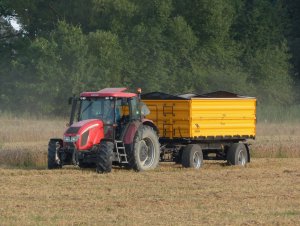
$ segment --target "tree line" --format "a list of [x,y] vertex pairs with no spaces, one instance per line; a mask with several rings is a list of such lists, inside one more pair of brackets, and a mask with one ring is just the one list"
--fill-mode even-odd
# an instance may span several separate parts
[[[245,95],[256,96],[260,103],[269,103],[283,105],[299,103],[300,65],[300,2],[289,0],[151,0],[33,0],[29,1],[7,0],[0,0],[0,111],[18,110],[46,114],[62,114],[67,111],[66,102],[68,97],[83,91],[94,91],[107,87],[128,87],[133,90],[140,86],[144,92],[161,91],[173,94],[186,93],[202,93],[219,90],[224,90]],[[11,25],[10,20],[16,20],[21,27],[18,31]]]

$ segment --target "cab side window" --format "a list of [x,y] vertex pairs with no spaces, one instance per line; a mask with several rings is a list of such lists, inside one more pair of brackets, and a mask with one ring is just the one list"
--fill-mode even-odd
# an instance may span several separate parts
[[130,102],[130,108],[131,118],[132,120],[139,119],[140,117],[140,112],[139,103],[137,97],[135,97],[131,99]]

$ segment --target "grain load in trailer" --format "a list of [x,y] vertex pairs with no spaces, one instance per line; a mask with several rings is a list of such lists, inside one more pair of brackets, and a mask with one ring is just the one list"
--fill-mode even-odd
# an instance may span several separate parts
[[142,95],[142,99],[151,111],[147,118],[153,121],[158,128],[159,132],[160,142],[162,146],[162,152],[161,156],[162,160],[168,160],[180,162],[185,166],[190,167],[200,168],[203,159],[208,159],[227,160],[229,164],[240,165],[244,165],[250,161],[250,153],[247,139],[255,139],[256,129],[256,98],[243,96],[223,91],[215,92],[201,95],[195,94],[174,95],[158,92],[147,93]]

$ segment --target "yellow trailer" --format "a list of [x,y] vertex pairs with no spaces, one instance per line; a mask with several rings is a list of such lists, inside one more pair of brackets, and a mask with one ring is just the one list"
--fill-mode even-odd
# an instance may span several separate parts
[[[188,145],[201,148],[204,159],[221,159],[228,160],[230,153],[230,148],[237,145],[239,149],[243,149],[244,156],[233,156],[234,160],[228,162],[232,164],[243,164],[250,161],[250,155],[249,148],[246,142],[247,139],[255,139],[256,131],[256,98],[243,96],[223,91],[199,95],[195,94],[186,94],[177,96],[159,92],[146,93],[142,95],[142,101],[148,106],[150,113],[146,117],[154,122],[159,132],[160,142],[163,148],[169,155],[175,152],[173,159],[182,159],[182,153]],[[235,159],[240,157],[240,161]]]

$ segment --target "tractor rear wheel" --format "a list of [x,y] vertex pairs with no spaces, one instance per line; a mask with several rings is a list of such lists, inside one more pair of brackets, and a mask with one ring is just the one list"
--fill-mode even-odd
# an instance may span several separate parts
[[202,167],[203,163],[203,154],[200,146],[196,144],[188,144],[184,149],[182,153],[182,166],[186,168],[192,168],[199,169]]
[[127,155],[128,155],[128,159],[129,165],[132,168],[137,171],[143,171],[155,169],[158,165],[160,157],[160,147],[157,134],[156,133],[153,129],[152,127],[143,125],[143,126],[139,128],[135,135],[134,142],[130,151]]
[[242,143],[233,143],[229,148],[227,154],[227,160],[228,164],[233,165],[238,165],[245,166],[248,161],[248,155],[247,150],[244,144]]
[[104,141],[102,142],[101,142],[99,147],[97,151],[97,155],[96,170],[97,173],[107,173],[111,172],[112,168],[112,164],[113,150],[114,146],[112,142]]
[[59,139],[50,139],[48,146],[48,169],[54,169],[61,168],[62,166],[62,164],[58,154],[58,151],[61,146],[61,142],[63,142]]

